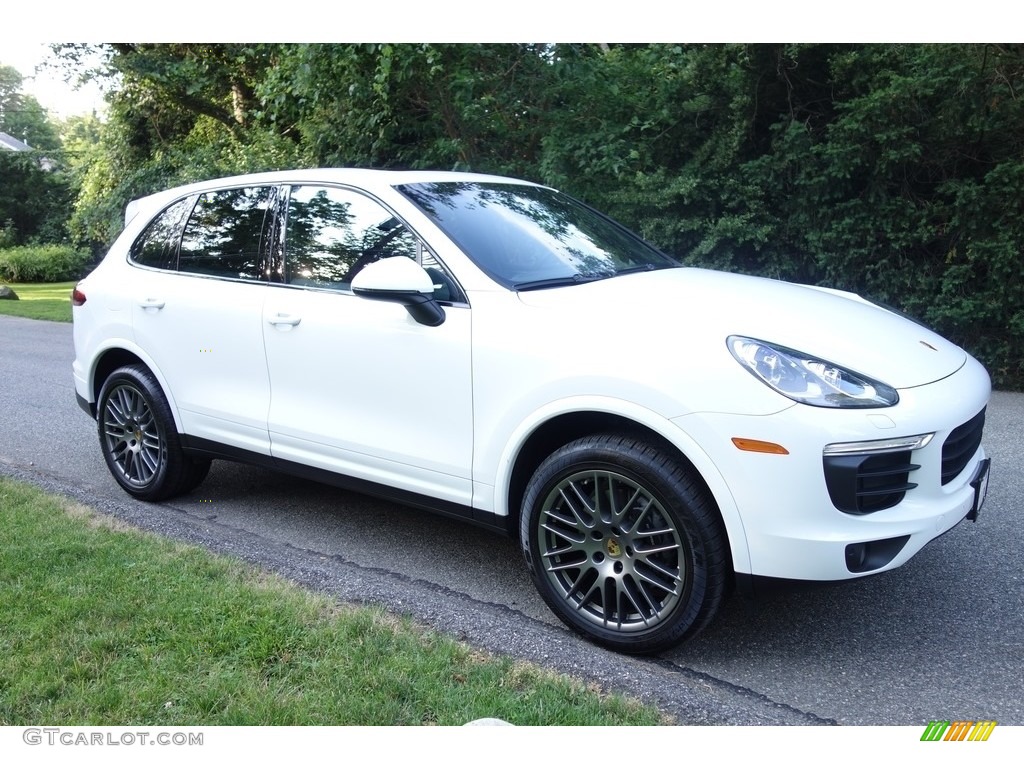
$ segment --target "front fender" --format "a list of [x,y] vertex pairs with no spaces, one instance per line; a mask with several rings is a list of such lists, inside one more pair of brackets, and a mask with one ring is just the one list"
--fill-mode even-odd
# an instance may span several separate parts
[[531,436],[545,424],[560,416],[581,413],[604,413],[629,420],[657,434],[676,448],[694,467],[708,487],[719,510],[729,539],[734,567],[737,571],[749,572],[750,556],[745,533],[735,499],[713,460],[703,448],[676,424],[657,413],[632,402],[604,396],[590,395],[564,398],[546,404],[534,410],[516,426],[505,442],[494,469],[494,485],[476,484],[474,491],[474,506],[483,509],[489,508],[496,516],[507,516],[513,512],[508,507],[513,472],[518,458]]

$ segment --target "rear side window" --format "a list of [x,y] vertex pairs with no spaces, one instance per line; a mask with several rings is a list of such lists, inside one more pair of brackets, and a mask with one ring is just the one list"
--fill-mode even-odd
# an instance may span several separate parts
[[129,254],[132,261],[140,265],[161,269],[173,270],[177,268],[178,244],[181,223],[194,204],[196,198],[192,197],[175,203],[156,216],[134,243]]
[[178,271],[237,279],[262,280],[261,242],[265,226],[269,223],[274,187],[246,187],[205,193],[199,197],[186,225],[181,241],[178,262]]

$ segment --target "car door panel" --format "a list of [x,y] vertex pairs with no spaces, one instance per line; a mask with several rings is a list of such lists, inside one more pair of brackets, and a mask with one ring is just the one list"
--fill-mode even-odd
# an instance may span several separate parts
[[269,438],[266,427],[266,417],[270,394],[270,385],[263,345],[261,314],[267,285],[236,283],[178,274],[161,274],[155,281],[149,272],[140,279],[132,311],[136,344],[148,352],[174,396],[183,430],[187,434],[265,454],[269,454]]
[[280,209],[284,226],[278,229],[272,270],[277,281],[270,286],[262,323],[271,388],[268,422],[273,456],[465,505],[471,502],[472,420],[470,309],[466,305],[450,306],[443,324],[432,328],[416,322],[401,304],[368,300],[350,293],[351,279],[368,264],[384,258],[408,258],[442,272],[443,268],[405,224],[379,201],[351,188],[297,184],[283,192]]
[[276,191],[274,187],[254,186],[210,191],[175,202],[159,216],[132,248],[131,260],[141,267],[134,271],[132,312],[136,343],[150,355],[173,396],[185,434],[269,455],[269,440],[266,423],[270,386],[263,346],[261,314],[268,283],[263,271],[263,241]]
[[[468,505],[471,494],[472,397],[470,363],[470,313],[468,307],[447,308],[446,322],[435,328],[416,323],[403,306],[360,299],[352,294],[271,286],[266,304],[263,328],[272,389],[268,422],[273,456]],[[302,321],[282,326],[281,317],[298,318]]]

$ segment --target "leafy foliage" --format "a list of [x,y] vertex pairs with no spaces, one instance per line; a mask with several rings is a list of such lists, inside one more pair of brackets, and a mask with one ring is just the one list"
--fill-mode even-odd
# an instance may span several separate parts
[[48,151],[58,149],[60,145],[58,133],[55,127],[49,120],[44,109],[34,97],[22,92],[23,77],[15,68],[0,64],[0,131],[28,144],[37,150]]
[[65,225],[71,200],[71,190],[63,176],[41,168],[36,153],[0,151],[0,230],[4,230],[0,240],[13,245],[31,242],[60,242],[65,240]]
[[82,276],[88,262],[88,251],[65,245],[37,245],[35,246],[21,246],[0,250],[0,279],[9,282],[33,282],[50,283],[77,279]]
[[1019,280],[1024,230],[1021,187],[1024,183],[1024,47],[1013,46],[778,46],[649,46],[614,48],[604,54],[572,48],[556,65],[566,69],[564,100],[576,103],[575,117],[555,123],[545,139],[542,163],[546,179],[576,191],[690,263],[844,288],[902,308],[970,349],[988,365],[999,385],[1024,385],[1020,346],[1024,338],[1024,284]]
[[256,92],[266,106],[265,117],[284,135],[292,136],[304,149],[304,156],[311,164],[419,168],[442,168],[523,174],[532,173],[545,110],[543,101],[549,74],[543,47],[512,45],[381,45],[303,45],[284,48],[274,55],[275,65]]
[[14,67],[0,65],[0,131],[28,145],[29,150],[15,151],[0,147],[0,246],[15,245],[32,241],[59,241],[65,239],[65,223],[70,200],[70,189],[61,175],[51,173],[55,163],[53,158],[60,145],[57,129],[35,98],[22,92],[23,78]]
[[71,229],[80,241],[110,242],[126,201],[174,183],[237,172],[312,165],[465,169],[515,175],[556,185],[605,210],[684,262],[853,290],[908,311],[978,354],[1002,386],[1024,386],[1024,281],[1019,280],[1024,232],[1024,45],[367,45],[121,44],[108,47],[111,71],[119,78],[99,147],[82,178]]
[[[226,175],[294,166],[301,162],[293,141],[255,123],[259,106],[254,100],[254,88],[267,74],[274,46],[231,44],[188,44],[114,44],[109,47],[107,68],[87,76],[110,79],[109,113],[85,166],[76,168],[78,196],[69,226],[75,239],[99,250],[110,244],[122,226],[124,205],[129,201],[175,184]],[[67,66],[73,68],[89,56],[88,46],[70,44],[57,47]]]

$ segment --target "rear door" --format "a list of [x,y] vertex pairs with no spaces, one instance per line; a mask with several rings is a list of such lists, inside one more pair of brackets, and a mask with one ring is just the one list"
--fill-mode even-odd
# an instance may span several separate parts
[[151,225],[132,249],[132,260],[140,267],[133,277],[133,322],[137,344],[150,356],[178,410],[185,434],[269,455],[269,438],[266,425],[270,386],[263,346],[262,309],[268,286],[263,248],[276,191],[272,186],[220,190],[204,193],[173,205]]

